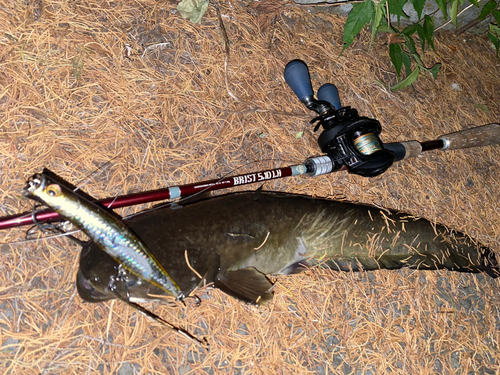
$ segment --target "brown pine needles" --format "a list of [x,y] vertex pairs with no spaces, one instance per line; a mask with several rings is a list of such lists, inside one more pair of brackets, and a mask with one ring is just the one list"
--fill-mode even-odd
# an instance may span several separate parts
[[[314,89],[329,81],[338,86],[342,101],[384,124],[383,141],[421,140],[473,126],[500,121],[500,66],[486,38],[471,35],[459,38],[443,34],[436,39],[437,53],[425,53],[427,65],[440,60],[444,68],[437,81],[425,76],[406,91],[391,93],[379,81],[394,85],[396,77],[379,39],[369,50],[369,33],[365,33],[340,57],[344,19],[324,11],[271,3],[274,22],[263,21],[238,1],[219,4],[232,58],[225,68],[226,51],[216,12],[212,7],[199,26],[179,18],[174,2],[136,1],[117,2],[48,0],[42,3],[0,0],[0,215],[29,211],[30,204],[19,195],[27,177],[46,166],[78,186],[90,173],[118,155],[111,165],[90,177],[83,190],[98,198],[219,177],[235,169],[240,173],[293,164],[320,152],[308,121],[313,115],[302,106],[281,78],[286,62],[299,57],[309,63]],[[297,276],[279,278],[273,303],[261,308],[249,307],[217,291],[200,292],[201,306],[171,307],[158,303],[147,306],[169,322],[211,342],[209,353],[116,302],[107,334],[110,303],[86,305],[75,294],[74,280],[78,265],[78,249],[63,238],[12,245],[5,244],[25,238],[23,229],[3,231],[0,258],[0,372],[15,374],[107,374],[133,372],[152,374],[245,374],[466,373],[500,372],[498,282],[483,276],[436,272],[387,271],[353,274],[314,269]],[[397,165],[379,178],[365,179],[343,173],[316,178],[286,179],[269,182],[263,188],[374,204],[423,216],[465,232],[500,251],[500,147],[487,148],[445,153],[434,152]],[[233,100],[226,90],[225,77],[232,92],[241,102]],[[141,208],[122,209],[124,215]]]

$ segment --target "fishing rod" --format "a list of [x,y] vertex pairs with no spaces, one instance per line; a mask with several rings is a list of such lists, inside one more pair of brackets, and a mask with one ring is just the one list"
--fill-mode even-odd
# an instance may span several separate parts
[[[494,123],[440,136],[436,139],[428,141],[410,141],[389,143],[385,144],[380,140],[381,126],[377,120],[360,116],[356,110],[348,106],[342,108],[337,88],[329,83],[320,86],[315,99],[307,66],[302,60],[293,60],[286,65],[284,72],[285,80],[298,98],[306,107],[319,115],[310,122],[316,123],[315,132],[322,126],[323,130],[318,139],[319,148],[327,155],[309,158],[301,164],[190,184],[136,193],[98,200],[98,204],[114,209],[147,203],[190,196],[202,192],[211,191],[287,177],[303,175],[316,176],[343,170],[365,177],[372,177],[382,174],[396,161],[415,157],[427,151],[436,150],[445,151],[500,144],[500,124]],[[27,225],[32,225],[36,222],[56,221],[62,219],[59,214],[51,210],[44,210],[36,213],[24,213],[0,218],[0,230]]]

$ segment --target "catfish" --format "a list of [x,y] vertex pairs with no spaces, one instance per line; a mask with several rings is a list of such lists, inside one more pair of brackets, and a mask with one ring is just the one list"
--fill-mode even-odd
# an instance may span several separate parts
[[[189,295],[197,286],[209,284],[238,299],[253,304],[264,304],[273,299],[273,285],[267,276],[293,274],[317,265],[326,266],[337,271],[368,271],[384,269],[446,270],[471,273],[485,273],[494,278],[500,275],[498,259],[494,252],[466,235],[429,221],[406,214],[365,205],[342,202],[299,195],[259,191],[221,195],[180,206],[176,203],[170,207],[147,211],[123,222],[139,237],[176,283],[184,295]],[[117,298],[109,286],[111,281],[121,283],[120,289],[125,291],[130,301],[143,302],[166,294],[163,290],[130,273],[123,277],[124,269],[93,242],[87,242],[82,247],[76,285],[80,296],[86,302],[99,302]]]

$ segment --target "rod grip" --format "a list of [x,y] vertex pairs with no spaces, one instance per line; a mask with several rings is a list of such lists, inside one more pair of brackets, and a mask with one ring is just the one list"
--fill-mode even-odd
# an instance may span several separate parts
[[440,150],[451,150],[485,146],[492,145],[500,143],[500,123],[493,123],[486,125],[477,127],[470,129],[452,133],[438,137],[438,139],[442,140],[445,146]]
[[384,144],[385,148],[395,153],[396,157],[396,161],[400,161],[406,159],[416,157],[422,153],[422,147],[420,142],[416,141],[407,141],[403,142],[399,142]]

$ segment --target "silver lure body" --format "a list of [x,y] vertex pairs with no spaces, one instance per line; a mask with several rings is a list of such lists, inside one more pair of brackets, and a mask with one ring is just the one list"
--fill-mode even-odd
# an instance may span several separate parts
[[[30,179],[24,191],[24,195],[40,201],[58,213],[84,232],[95,244],[113,259],[119,263],[131,274],[154,285],[166,293],[180,299],[184,297],[182,292],[140,238],[118,217],[106,209],[91,202],[44,173],[34,176]],[[119,285],[124,272],[122,271],[109,280],[111,289],[115,283]]]

